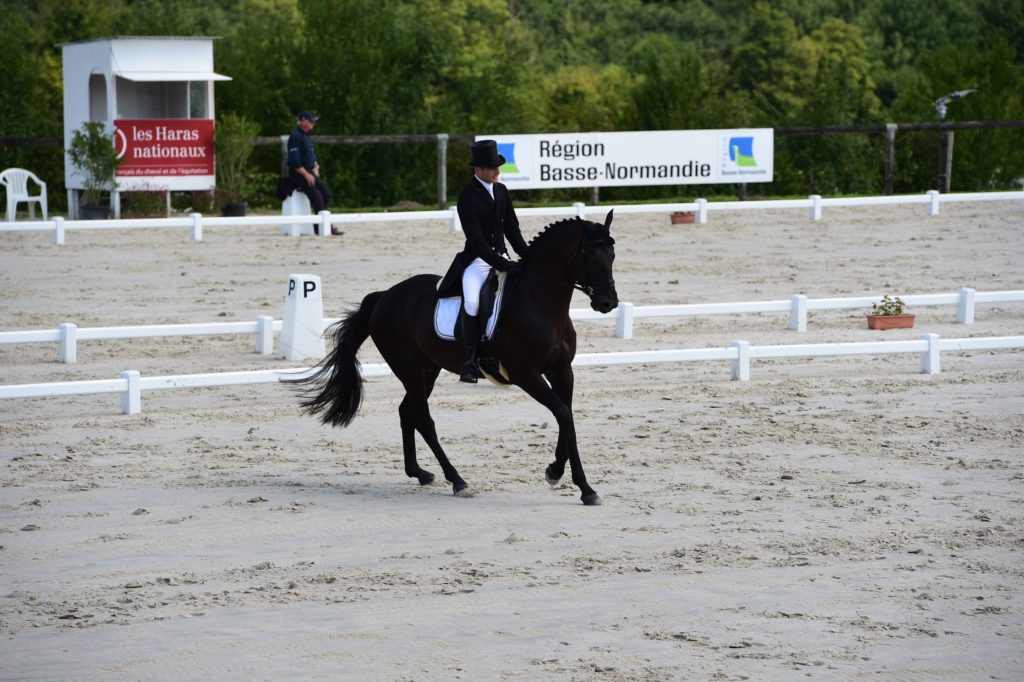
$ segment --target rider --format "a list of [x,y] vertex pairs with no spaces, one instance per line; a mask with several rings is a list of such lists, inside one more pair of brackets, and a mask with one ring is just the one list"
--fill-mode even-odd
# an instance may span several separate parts
[[474,177],[460,192],[457,209],[466,239],[464,250],[457,254],[443,279],[438,286],[438,296],[443,297],[458,296],[460,287],[463,298],[462,330],[467,359],[460,375],[460,380],[469,383],[477,383],[477,350],[481,334],[478,315],[481,289],[490,271],[494,269],[508,273],[520,273],[520,264],[507,258],[508,252],[505,241],[506,237],[515,251],[521,258],[526,252],[527,246],[522,236],[509,193],[505,185],[497,182],[505,158],[499,154],[495,140],[480,140],[471,145],[471,160],[469,164],[474,170]]

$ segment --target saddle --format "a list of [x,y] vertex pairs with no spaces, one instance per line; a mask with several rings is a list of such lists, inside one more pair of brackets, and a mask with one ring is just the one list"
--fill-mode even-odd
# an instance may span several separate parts
[[[499,362],[490,354],[488,341],[493,340],[498,331],[501,314],[505,300],[506,285],[508,281],[507,273],[491,270],[481,290],[479,316],[487,321],[483,328],[481,345],[478,354],[478,361],[481,370],[487,378],[497,383],[505,385],[510,383],[505,376]],[[461,317],[465,314],[461,296],[437,299],[434,316],[434,330],[441,339],[462,342],[462,330]]]

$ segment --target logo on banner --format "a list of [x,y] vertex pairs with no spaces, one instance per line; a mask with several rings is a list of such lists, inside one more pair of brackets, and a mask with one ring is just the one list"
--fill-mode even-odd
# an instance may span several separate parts
[[724,134],[719,137],[720,153],[720,174],[723,179],[735,178],[743,182],[770,181],[772,158],[770,142],[766,142],[763,135],[740,134],[748,131],[734,131],[734,134]]
[[516,163],[515,156],[515,143],[497,143],[498,153],[506,159],[506,163],[499,169],[503,173],[518,173],[519,169]]
[[728,148],[729,160],[737,166],[747,168],[756,167],[757,163],[754,157],[753,150],[754,137],[730,137],[728,143]]

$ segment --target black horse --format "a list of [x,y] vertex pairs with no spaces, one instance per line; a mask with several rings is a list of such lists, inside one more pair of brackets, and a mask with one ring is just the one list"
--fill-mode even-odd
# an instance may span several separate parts
[[[523,275],[508,284],[498,332],[481,352],[498,360],[506,382],[517,385],[552,412],[559,429],[554,461],[545,469],[548,482],[554,486],[563,475],[566,461],[570,464],[572,481],[580,488],[584,505],[600,504],[599,496],[586,480],[577,447],[576,433],[571,409],[574,383],[572,364],[576,351],[576,333],[568,314],[574,287],[588,294],[592,308],[605,314],[619,305],[613,278],[614,242],[609,229],[613,217],[610,211],[603,225],[578,218],[567,219],[549,225],[531,241],[522,260]],[[436,458],[456,495],[470,495],[468,487],[440,446],[427,403],[441,369],[458,374],[465,360],[462,343],[439,338],[433,325],[438,275],[417,275],[386,290],[366,295],[360,306],[328,330],[336,345],[310,376],[293,382],[306,385],[300,403],[307,414],[320,414],[322,423],[345,427],[354,419],[362,399],[362,378],[356,352],[369,335],[407,392],[399,407],[406,474],[424,484],[432,483],[435,475],[417,465],[414,434],[418,431]]]

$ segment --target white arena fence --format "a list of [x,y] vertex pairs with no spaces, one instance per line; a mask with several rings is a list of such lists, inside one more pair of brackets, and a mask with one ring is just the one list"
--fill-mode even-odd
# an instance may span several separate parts
[[[344,223],[439,220],[447,221],[450,231],[462,230],[455,207],[448,210],[399,212],[333,214],[328,211],[306,215],[216,217],[193,213],[183,217],[156,219],[69,220],[59,217],[44,221],[0,222],[0,232],[27,231],[51,232],[54,244],[64,245],[67,230],[177,228],[188,228],[191,240],[202,241],[204,227],[226,227],[277,226],[294,235],[293,224],[318,222],[320,237],[330,236],[330,225]],[[933,189],[923,194],[867,197],[831,198],[811,195],[807,199],[713,202],[698,197],[694,202],[608,206],[587,206],[580,202],[569,207],[517,208],[519,216],[584,217],[589,213],[603,215],[613,207],[617,213],[653,213],[690,212],[695,214],[695,223],[707,224],[709,212],[793,209],[806,209],[810,220],[821,220],[823,208],[917,204],[926,205],[928,215],[938,215],[942,203],[1002,201],[1021,201],[1024,210],[1024,191],[942,194]]]
[[[881,300],[881,296],[811,299],[802,294],[793,294],[789,299],[766,301],[637,306],[622,301],[614,312],[604,313],[582,308],[569,310],[571,319],[578,321],[594,321],[615,320],[615,337],[631,340],[637,319],[667,318],[722,314],[758,313],[789,313],[788,329],[800,332],[806,332],[809,311],[867,308]],[[0,345],[55,341],[58,345],[58,360],[63,363],[77,363],[77,341],[184,336],[254,334],[256,354],[273,354],[273,333],[282,331],[283,321],[267,316],[258,316],[256,322],[232,322],[81,328],[73,323],[61,323],[56,329],[44,330],[0,332]],[[957,305],[956,321],[965,324],[973,324],[977,303],[1024,302],[1024,290],[980,292],[964,286],[958,292],[900,296],[908,306]],[[323,320],[323,329],[336,321],[338,317]]]
[[[1024,336],[963,338],[941,340],[937,334],[926,334],[919,340],[791,345],[752,346],[745,340],[732,341],[727,348],[711,348],[581,354],[576,356],[574,366],[583,367],[699,361],[730,361],[732,380],[749,381],[752,360],[804,357],[830,357],[859,355],[918,354],[920,358],[920,372],[937,375],[940,371],[940,352],[953,352],[1024,348]],[[112,393],[121,394],[121,413],[126,414],[141,414],[141,392],[153,390],[276,383],[288,378],[296,378],[308,375],[312,368],[295,368],[186,375],[142,377],[138,371],[126,370],[116,379],[29,384],[0,386],[0,399],[26,398]],[[362,365],[362,376],[380,376],[391,374],[387,364]]]

